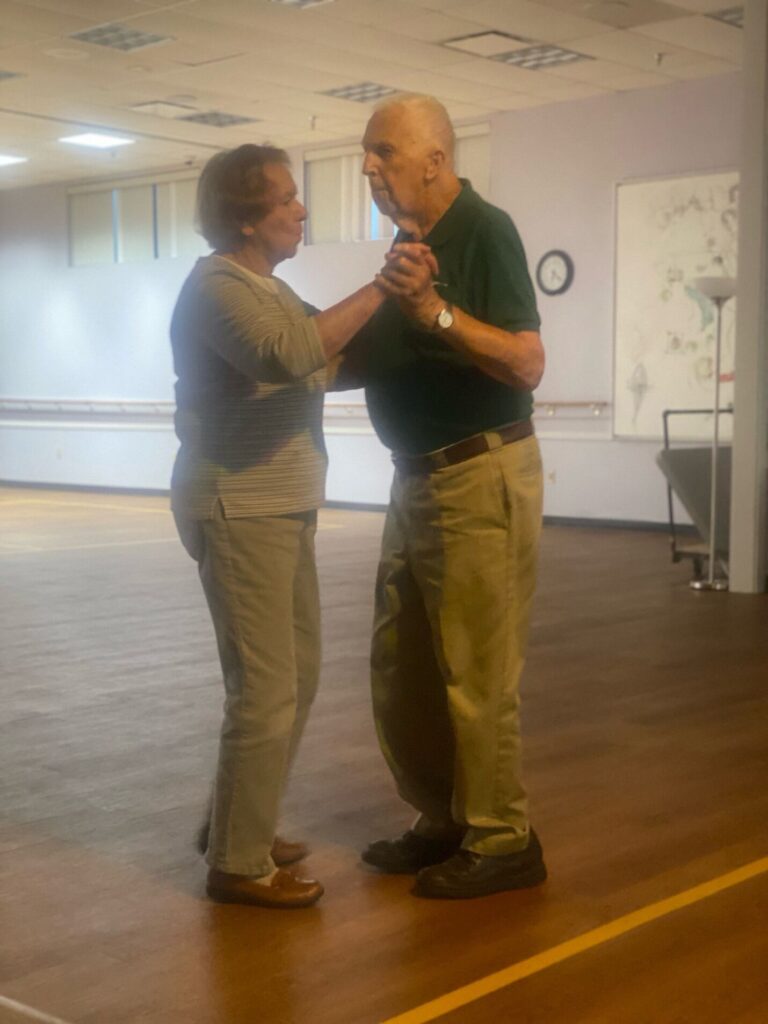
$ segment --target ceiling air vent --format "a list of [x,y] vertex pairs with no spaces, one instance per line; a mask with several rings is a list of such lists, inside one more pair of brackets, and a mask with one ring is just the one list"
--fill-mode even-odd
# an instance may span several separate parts
[[581,61],[594,59],[593,57],[551,45],[542,44],[493,56],[491,59],[527,70],[537,70],[561,64],[569,64]]
[[222,128],[240,124],[255,123],[262,119],[230,114],[219,111],[209,111],[189,115],[178,118],[178,120],[215,127]]
[[97,26],[87,30],[71,34],[69,38],[79,41],[115,49],[124,52],[132,52],[172,41],[174,37],[147,33],[118,23],[112,23]]
[[370,82],[362,82],[356,84],[324,91],[319,94],[361,103],[368,103],[396,93],[398,89]]

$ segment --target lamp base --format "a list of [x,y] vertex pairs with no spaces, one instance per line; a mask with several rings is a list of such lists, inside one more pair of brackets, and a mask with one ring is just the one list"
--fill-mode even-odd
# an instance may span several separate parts
[[729,590],[729,583],[727,579],[721,577],[713,580],[703,579],[692,579],[689,584],[690,588],[696,591],[709,591],[724,592]]

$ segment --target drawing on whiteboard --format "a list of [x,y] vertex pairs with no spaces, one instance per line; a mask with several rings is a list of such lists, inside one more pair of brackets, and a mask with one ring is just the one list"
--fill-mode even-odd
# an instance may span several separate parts
[[627,386],[634,396],[633,419],[633,424],[636,423],[639,414],[648,388],[648,381],[647,372],[643,363],[638,363],[634,368],[627,384]]
[[[715,311],[711,301],[696,290],[692,282],[698,276],[736,276],[738,175],[733,172],[621,185],[618,190],[614,432],[620,436],[660,438],[664,408],[706,408],[712,406],[714,386]],[[725,308],[723,322],[722,405],[732,402],[732,375],[734,356],[734,302]],[[682,421],[681,437],[708,437],[712,429],[708,416]]]

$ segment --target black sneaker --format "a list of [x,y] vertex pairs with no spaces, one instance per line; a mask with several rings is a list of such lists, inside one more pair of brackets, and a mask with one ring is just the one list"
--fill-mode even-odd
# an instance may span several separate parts
[[525,850],[501,856],[482,855],[470,850],[461,849],[443,863],[419,871],[414,890],[415,894],[423,897],[457,899],[479,897],[499,892],[537,886],[546,880],[547,874],[538,837],[531,831],[529,845]]
[[371,844],[363,851],[361,858],[364,862],[387,873],[398,874],[414,874],[425,868],[439,864],[451,857],[460,849],[461,839],[441,840],[424,837],[410,830],[402,836],[391,840],[380,840]]

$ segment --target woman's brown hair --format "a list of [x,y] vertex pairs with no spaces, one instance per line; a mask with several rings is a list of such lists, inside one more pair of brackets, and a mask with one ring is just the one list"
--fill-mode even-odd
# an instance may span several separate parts
[[290,164],[288,154],[281,149],[267,145],[244,144],[234,149],[217,153],[206,163],[198,183],[197,194],[197,221],[200,233],[215,250],[234,251],[243,245],[241,226],[259,220],[269,212],[270,206],[267,196],[269,186],[264,174],[265,167],[270,164]]

